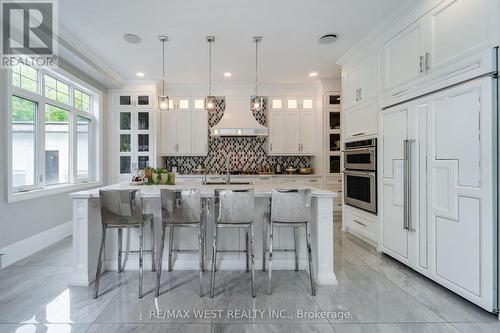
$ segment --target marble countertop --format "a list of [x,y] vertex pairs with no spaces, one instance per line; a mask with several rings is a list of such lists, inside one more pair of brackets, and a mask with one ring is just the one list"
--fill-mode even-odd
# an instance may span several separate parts
[[[297,184],[286,184],[286,183],[277,185],[273,184],[236,185],[203,185],[199,182],[194,182],[192,183],[185,183],[177,185],[131,185],[127,183],[121,183],[103,187],[71,193],[69,198],[76,199],[82,199],[99,198],[99,189],[137,189],[141,191],[141,196],[144,198],[156,198],[160,196],[160,190],[163,188],[175,189],[192,188],[200,188],[202,197],[213,197],[215,189],[221,188],[236,189],[254,188],[256,197],[270,197],[273,189],[278,188],[297,188]],[[305,185],[301,185],[300,188],[311,188],[313,197],[337,197],[337,193]]]

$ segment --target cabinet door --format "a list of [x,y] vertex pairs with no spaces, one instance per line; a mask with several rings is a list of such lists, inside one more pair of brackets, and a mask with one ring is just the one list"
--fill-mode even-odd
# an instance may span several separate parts
[[408,137],[408,119],[410,111],[408,103],[383,112],[382,116],[383,136],[383,163],[382,206],[383,218],[382,216],[383,230],[382,238],[383,251],[406,264],[410,265],[410,234],[404,227],[404,142]]
[[135,106],[139,108],[146,108],[151,107],[152,104],[151,95],[147,93],[138,93],[134,96],[135,102]]
[[357,104],[359,99],[358,94],[358,90],[361,84],[361,69],[359,65],[345,72],[343,76],[342,85],[343,85],[342,90],[342,100],[343,108],[346,109],[353,106]]
[[208,155],[208,111],[196,111],[192,113],[192,151],[193,155]]
[[315,121],[314,112],[307,112],[303,109],[300,114],[300,140],[301,148],[300,153],[305,154],[315,154]]
[[364,136],[376,134],[378,130],[378,103],[376,99],[371,102],[366,104],[366,103],[344,111],[344,118],[343,129],[345,138],[351,138]]
[[424,23],[420,20],[399,33],[391,39],[383,44],[382,49],[381,69],[382,85],[382,90],[387,91],[407,84],[424,74],[424,60],[423,39],[424,35],[423,31]]
[[269,153],[273,154],[286,153],[286,141],[285,118],[285,111],[274,111],[271,109],[268,114],[269,116],[269,135],[268,139],[269,145]]
[[127,92],[120,92],[116,94],[116,96],[115,105],[120,108],[133,108],[134,106],[134,98],[135,98],[134,94]]
[[[489,20],[487,0],[445,0],[443,3],[434,9],[426,16],[427,34],[427,50],[429,59],[427,60],[428,73],[441,69],[465,56],[472,54],[488,46],[489,42],[493,39],[489,32]],[[463,66],[463,64],[458,64],[458,66]]]
[[161,138],[160,147],[162,155],[174,155],[176,151],[177,137],[177,115],[175,111],[160,111],[161,129]]
[[176,153],[180,155],[191,154],[192,150],[192,112],[186,111],[177,111],[177,151]]
[[493,268],[495,226],[497,221],[493,216],[493,190],[492,174],[495,174],[492,157],[493,134],[491,121],[492,117],[492,80],[484,79],[466,83],[437,94],[433,97],[430,115],[429,162],[429,202],[431,230],[436,230],[433,238],[435,242],[436,280],[464,297],[490,311],[492,307],[494,266]]
[[300,150],[299,148],[300,140],[300,119],[298,111],[288,111],[286,114],[286,153],[298,154]]
[[360,88],[359,97],[360,101],[364,102],[370,100],[378,95],[378,58],[378,50],[367,57],[363,62],[362,69],[363,67],[362,76],[362,80]]

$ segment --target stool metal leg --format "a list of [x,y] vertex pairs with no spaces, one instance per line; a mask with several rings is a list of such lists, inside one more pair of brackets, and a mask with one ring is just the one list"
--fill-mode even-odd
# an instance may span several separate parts
[[270,221],[269,243],[269,266],[268,271],[269,269],[268,277],[269,275],[268,282],[268,295],[271,295],[271,290],[272,270],[272,260],[273,252],[272,254],[273,248],[273,232],[274,226],[273,221]]
[[216,263],[217,243],[217,225],[214,225],[213,247],[212,260],[211,282],[210,287],[210,298],[213,298],[214,294],[214,288]]
[[154,221],[152,218],[150,222],[151,224],[151,265],[152,265],[151,270],[153,273],[156,269],[155,254],[155,240],[154,225]]
[[203,295],[203,247],[202,242],[203,244],[202,230],[203,232],[203,225],[202,221],[200,221],[198,234],[199,252],[199,265],[200,265],[199,269],[200,289],[200,297],[204,296]]
[[308,255],[309,269],[310,277],[311,291],[311,295],[314,296],[316,295],[316,289],[314,277],[313,273],[312,258],[311,243],[310,239],[311,239],[309,230],[308,225],[308,221],[305,225],[306,233],[306,238]]
[[250,242],[251,262],[251,287],[252,297],[255,297],[255,290],[254,286],[255,282],[255,273],[254,268],[255,264],[254,245],[254,239],[253,222],[250,226]]
[[158,297],[159,295],[159,291],[161,279],[162,263],[164,247],[165,240],[166,226],[166,225],[162,223],[162,236],[159,250],[159,254],[157,272],[156,287],[155,296]]
[[298,271],[299,269],[299,265],[298,258],[299,260],[298,252],[299,248],[298,233],[298,227],[294,227],[294,245],[295,263],[295,271]]
[[173,250],[174,232],[174,226],[170,225],[169,228],[169,241],[168,260],[168,271],[172,271],[172,260]]
[[263,247],[262,258],[262,271],[265,272],[266,270],[266,260],[267,242],[267,226],[268,222],[264,219],[263,228],[263,242],[262,249]]
[[144,237],[143,226],[142,223],[139,227],[139,298],[143,297],[142,291],[143,281],[143,239]]
[[103,224],[102,231],[102,238],[99,252],[97,269],[95,282],[94,291],[94,298],[95,300],[98,296],[98,291],[100,278],[102,266],[102,258],[104,250],[104,246],[106,235],[106,228]]
[[119,228],[118,231],[118,272],[120,273],[123,271],[122,266],[122,228]]
[[246,272],[249,272],[249,232],[248,227],[245,227],[245,243],[246,261]]

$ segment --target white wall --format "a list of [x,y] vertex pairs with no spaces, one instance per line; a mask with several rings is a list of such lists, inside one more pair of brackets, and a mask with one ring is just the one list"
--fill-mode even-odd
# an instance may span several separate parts
[[[1,110],[0,115],[0,157],[0,199],[0,249],[4,248],[8,246],[68,222],[72,220],[72,202],[68,196],[71,191],[64,193],[33,199],[9,203],[7,203],[7,178],[9,171],[6,158],[7,154],[6,134],[7,128],[6,110]],[[0,70],[0,100],[4,102],[5,98],[6,70]],[[71,74],[83,79],[87,77],[72,68],[62,68]],[[103,103],[102,110],[101,125],[106,127],[106,103]],[[102,156],[107,156],[106,147],[106,139],[104,136],[101,140],[102,144],[100,148]],[[91,85],[99,87],[96,83],[89,80],[85,80]],[[102,179],[106,182],[107,176],[103,170]],[[106,91],[100,89],[104,95],[103,101],[105,101]],[[1,108],[5,108],[3,102]]]

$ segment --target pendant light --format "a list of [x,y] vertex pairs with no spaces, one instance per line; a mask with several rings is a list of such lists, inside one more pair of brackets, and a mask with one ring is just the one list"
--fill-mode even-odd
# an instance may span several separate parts
[[216,104],[216,100],[215,96],[212,95],[212,45],[215,41],[215,37],[213,36],[206,36],[206,40],[209,44],[209,89],[207,97],[205,98],[204,105],[205,109],[209,111],[215,109]]
[[165,93],[165,44],[168,40],[168,36],[159,36],[159,39],[162,43],[162,92],[161,96],[158,97],[158,103],[159,109],[164,110],[168,110],[169,108],[169,98]]
[[266,97],[260,96],[259,97],[257,93],[258,87],[258,44],[261,42],[262,38],[261,36],[255,36],[254,35],[253,40],[255,44],[255,83],[254,96],[251,96],[250,102],[250,106],[252,111],[263,111],[266,100]]

